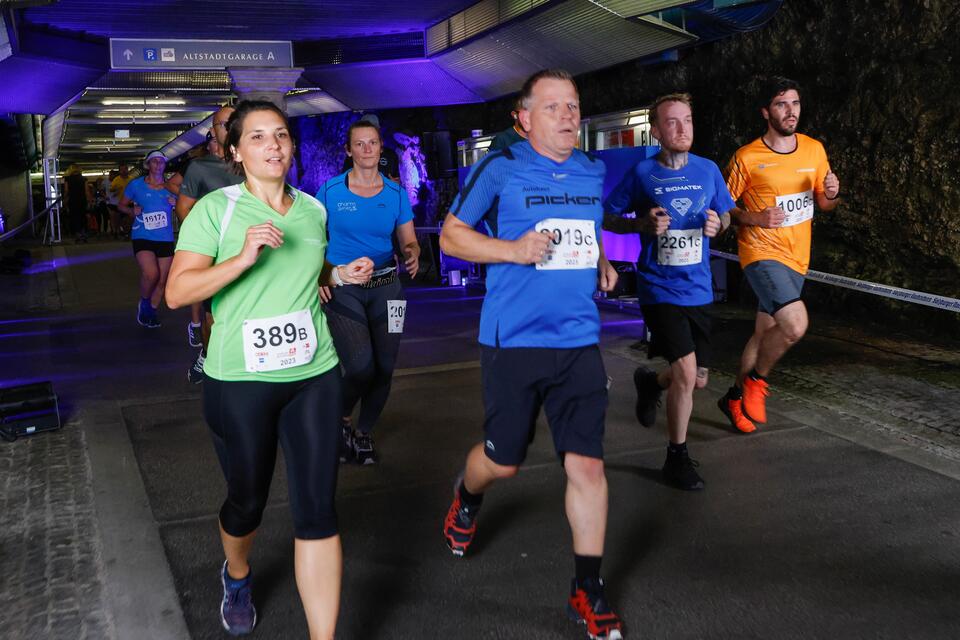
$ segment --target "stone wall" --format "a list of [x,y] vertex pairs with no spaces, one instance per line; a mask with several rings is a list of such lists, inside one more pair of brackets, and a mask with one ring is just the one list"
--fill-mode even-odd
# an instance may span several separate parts
[[[815,217],[812,269],[960,298],[960,109],[955,91],[960,82],[960,4],[954,0],[786,0],[772,20],[759,30],[681,52],[680,62],[649,65],[630,63],[578,77],[584,114],[599,114],[648,104],[658,94],[681,90],[693,94],[696,131],[694,151],[724,165],[735,149],[765,131],[753,90],[758,79],[771,73],[793,77],[803,86],[800,130],[823,141],[841,183],[842,202],[834,212]],[[817,295],[869,312],[884,310],[958,327],[960,315],[886,302],[872,296],[835,290]],[[505,126],[510,99],[502,99],[484,106],[485,129],[494,130]]]

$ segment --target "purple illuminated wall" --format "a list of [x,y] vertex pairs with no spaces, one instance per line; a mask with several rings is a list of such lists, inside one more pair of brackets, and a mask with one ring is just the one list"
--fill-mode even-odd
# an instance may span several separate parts
[[[298,189],[314,195],[326,180],[340,173],[346,155],[344,145],[349,126],[361,117],[359,113],[346,112],[327,114],[315,117],[298,117],[291,121],[297,136],[301,167]],[[424,154],[419,145],[419,136],[403,131],[386,114],[379,114],[382,135],[385,146],[396,151],[400,164],[401,185],[405,188],[417,215],[418,223],[430,215],[425,212],[436,205],[435,183],[428,179]]]

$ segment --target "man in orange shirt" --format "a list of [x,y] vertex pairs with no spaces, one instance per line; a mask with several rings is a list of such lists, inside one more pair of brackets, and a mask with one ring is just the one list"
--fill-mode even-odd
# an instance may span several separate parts
[[727,185],[731,195],[740,205],[731,212],[738,225],[738,247],[741,266],[759,300],[754,332],[744,348],[736,383],[718,403],[721,410],[741,432],[755,431],[753,422],[766,423],[766,397],[769,393],[766,378],[782,356],[803,337],[808,325],[808,315],[800,294],[809,262],[814,205],[824,212],[833,210],[838,203],[840,184],[830,168],[826,153],[821,143],[796,131],[801,109],[799,85],[784,77],[773,77],[767,83],[761,96],[761,114],[767,123],[767,130],[761,137],[737,150],[726,169]]

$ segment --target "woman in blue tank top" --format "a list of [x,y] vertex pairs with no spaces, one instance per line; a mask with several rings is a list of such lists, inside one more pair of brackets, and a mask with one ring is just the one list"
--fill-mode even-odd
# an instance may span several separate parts
[[172,212],[177,198],[165,187],[164,174],[167,159],[160,151],[154,151],[148,155],[144,165],[149,174],[136,179],[127,184],[118,206],[121,212],[133,218],[131,236],[134,253],[141,271],[140,284],[140,299],[137,315],[138,324],[150,328],[161,327],[156,311],[162,299],[174,251],[174,236]]
[[[377,460],[371,431],[387,402],[405,317],[406,301],[398,278],[393,240],[395,235],[402,254],[406,271],[413,277],[417,273],[420,250],[415,234],[412,209],[405,190],[378,171],[382,141],[379,129],[368,120],[358,120],[348,129],[346,149],[353,162],[352,168],[326,182],[316,196],[328,210],[328,260],[334,264],[346,264],[360,256],[368,256],[375,262],[374,273],[367,284],[342,286],[332,292],[325,287],[321,294],[332,335],[344,372],[344,412],[341,439],[341,460],[373,465]],[[360,408],[355,432],[353,428],[352,412],[359,402]]]

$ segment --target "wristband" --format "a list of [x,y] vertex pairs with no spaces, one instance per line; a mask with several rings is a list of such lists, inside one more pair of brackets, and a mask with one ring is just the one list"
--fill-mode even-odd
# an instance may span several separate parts
[[331,275],[333,286],[338,287],[343,286],[344,282],[342,278],[339,273],[339,268],[343,265],[337,265],[332,269]]

